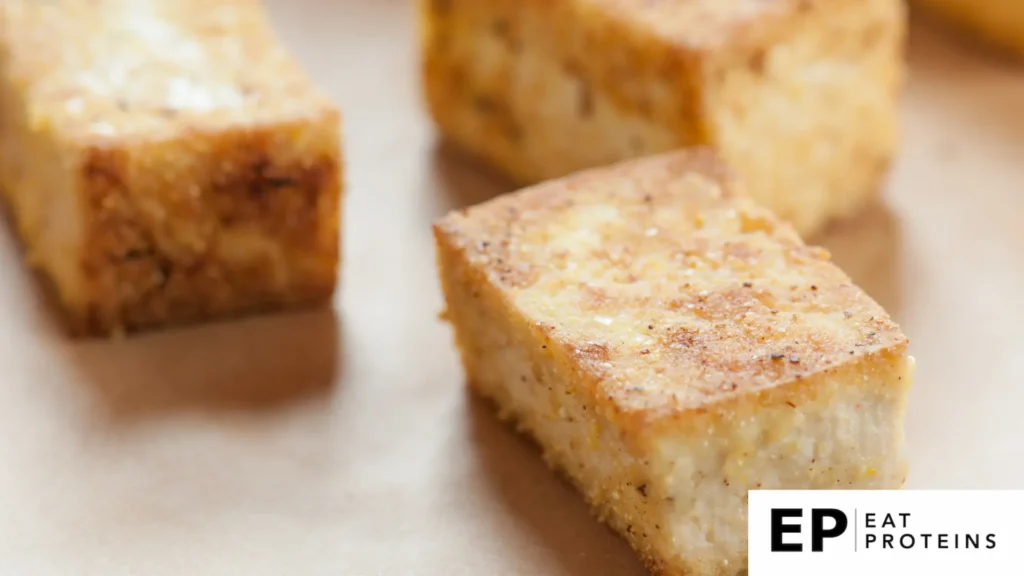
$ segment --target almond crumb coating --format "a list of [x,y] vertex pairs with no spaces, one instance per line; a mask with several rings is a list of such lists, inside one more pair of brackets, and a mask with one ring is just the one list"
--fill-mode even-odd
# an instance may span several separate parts
[[0,5],[0,89],[4,95],[0,128],[0,180],[30,262],[50,281],[74,334],[107,334],[320,302],[332,297],[337,277],[342,192],[341,117],[335,106],[314,86],[275,35],[257,0],[11,0]]
[[697,149],[623,163],[548,182],[445,217],[435,225],[440,272],[450,320],[470,384],[539,441],[547,459],[577,484],[600,516],[620,532],[655,570],[667,574],[740,574],[746,567],[746,494],[749,489],[890,488],[902,486],[906,475],[902,425],[912,369],[905,336],[887,314],[830,262],[826,251],[804,245],[793,229],[746,197],[741,185],[708,150]]

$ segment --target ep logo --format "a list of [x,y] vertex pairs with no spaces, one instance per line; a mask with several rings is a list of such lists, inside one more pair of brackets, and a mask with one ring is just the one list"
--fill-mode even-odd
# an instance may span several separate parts
[[[804,516],[804,510],[799,508],[771,508],[771,552],[804,552],[804,544],[798,541],[799,537],[791,536],[787,538],[786,534],[801,534],[803,530]],[[837,538],[846,532],[849,522],[847,515],[840,510],[829,508],[815,508],[810,510],[810,548],[812,552],[823,552],[825,539]]]

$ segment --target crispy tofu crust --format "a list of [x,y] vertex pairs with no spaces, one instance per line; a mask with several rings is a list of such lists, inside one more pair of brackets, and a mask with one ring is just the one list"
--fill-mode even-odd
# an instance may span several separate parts
[[904,9],[901,0],[670,0],[659,2],[632,0],[420,0],[424,87],[429,109],[444,135],[493,164],[524,185],[627,159],[699,144],[713,145],[749,184],[752,195],[806,235],[817,231],[829,221],[856,211],[878,190],[898,143],[897,102],[903,76]]
[[332,297],[337,277],[342,180],[339,112],[312,84],[275,36],[257,0],[57,0],[49,2],[14,0],[0,4],[0,182],[32,265],[51,281],[73,334],[106,334],[319,302]]
[[935,14],[976,40],[1009,56],[1019,59],[1024,59],[1024,4],[1018,0],[913,0],[913,3],[930,13]]
[[907,357],[907,339],[884,311],[830,262],[826,250],[805,246],[792,228],[747,198],[740,184],[706,148],[627,162],[549,182],[447,216],[435,224],[439,268],[450,320],[470,384],[539,441],[547,459],[577,484],[600,515],[629,540],[652,568],[666,574],[737,574],[746,568],[746,496],[748,489],[895,488],[905,481],[902,424],[913,362]]

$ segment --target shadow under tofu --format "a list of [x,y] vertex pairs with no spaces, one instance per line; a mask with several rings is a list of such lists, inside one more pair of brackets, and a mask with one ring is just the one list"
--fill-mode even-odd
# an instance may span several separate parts
[[884,202],[884,198],[877,198],[856,216],[830,225],[824,232],[808,239],[808,243],[824,247],[831,252],[833,262],[849,275],[853,281],[878,303],[898,322],[901,314],[903,287],[901,273],[901,232],[898,219]]
[[315,395],[328,393],[336,380],[343,345],[336,311],[331,307],[248,315],[136,332],[120,340],[91,337],[74,338],[67,330],[56,290],[48,277],[24,264],[25,247],[16,232],[17,226],[7,204],[0,202],[0,223],[7,229],[0,233],[6,236],[3,259],[18,262],[20,269],[8,269],[7,274],[24,274],[24,282],[15,282],[16,297],[30,300],[23,309],[4,316],[30,325],[26,329],[39,335],[43,343],[54,343],[101,412],[102,417],[112,423],[125,423],[180,412],[213,412],[269,409]]
[[126,424],[150,418],[188,412],[247,412],[277,409],[283,405],[330,393],[336,381],[343,344],[335,311],[329,308],[297,312],[272,314],[134,335],[122,340],[70,341],[65,349],[69,362],[80,375],[78,379],[97,404],[103,420],[113,424]]
[[563,569],[558,574],[569,576],[640,576],[648,574],[628,544],[593,516],[583,498],[563,477],[546,465],[537,446],[526,437],[515,432],[511,425],[501,422],[495,415],[493,405],[471,393],[467,393],[466,409],[471,428],[472,443],[481,466],[485,481],[508,510],[509,514],[527,526],[535,538],[535,545],[549,551],[557,558]]
[[432,152],[432,170],[443,211],[455,210],[479,204],[500,195],[519,189],[513,182],[477,158],[459,148],[448,140],[439,136],[435,142]]

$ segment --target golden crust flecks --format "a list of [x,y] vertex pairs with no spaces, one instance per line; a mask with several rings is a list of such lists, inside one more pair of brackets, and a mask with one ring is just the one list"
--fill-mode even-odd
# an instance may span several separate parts
[[792,229],[737,193],[736,186],[707,151],[700,150],[666,155],[589,172],[545,184],[451,215],[438,224],[438,230],[463,252],[470,265],[482,271],[549,340],[575,358],[583,370],[596,376],[600,391],[622,410],[634,411],[697,408],[728,397],[772,387],[851,362],[869,354],[905,343],[905,338],[883,310],[831,263],[825,250],[804,246]]
[[903,0],[486,0],[421,1],[424,93],[432,116],[445,136],[525,185],[617,162],[696,145],[711,145],[745,179],[754,198],[805,235],[818,231],[828,222],[855,213],[879,190],[898,143],[897,103],[903,74],[902,48],[906,22]]
[[651,568],[665,574],[736,575],[747,566],[747,494],[750,489],[896,488],[906,480],[902,424],[914,362],[906,356],[906,340],[882,309],[848,281],[822,250],[804,246],[791,227],[752,202],[707,149],[693,149],[598,169],[553,181],[444,217],[435,227],[440,275],[455,339],[470,385],[538,441],[548,461],[574,481],[600,517],[627,539]]
[[51,280],[74,332],[103,334],[323,302],[333,295],[338,271],[343,164],[340,150],[341,116],[335,106],[320,92],[277,39],[258,0],[56,0],[48,2],[13,0],[0,5],[0,146],[0,180],[32,263]]

